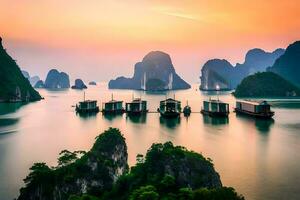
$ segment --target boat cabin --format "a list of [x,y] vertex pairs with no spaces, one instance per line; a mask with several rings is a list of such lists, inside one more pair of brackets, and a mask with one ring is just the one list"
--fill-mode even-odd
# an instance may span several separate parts
[[171,98],[168,98],[168,99],[161,101],[160,102],[160,106],[158,110],[161,114],[163,116],[168,116],[172,117],[173,116],[175,117],[180,115],[181,109],[181,102]]
[[235,110],[237,113],[241,113],[250,115],[258,117],[263,117],[268,118],[273,116],[274,114],[275,113],[271,111],[271,105],[266,102],[268,101],[262,101],[258,102],[254,101],[237,101]]
[[227,116],[229,113],[229,104],[221,101],[219,100],[211,100],[207,101],[203,101],[203,107],[201,111],[204,114],[208,114],[214,116]]
[[123,105],[123,101],[111,100],[111,101],[104,103],[104,105],[103,112],[106,113],[113,113],[117,114],[118,113],[122,113],[124,112]]
[[135,113],[137,114],[142,113],[146,113],[148,111],[147,108],[147,101],[141,100],[140,98],[136,98],[138,99],[135,99],[131,102],[130,103],[126,103],[125,108],[127,113]]
[[76,111],[79,112],[83,113],[94,112],[99,112],[99,107],[97,105],[97,101],[95,100],[87,100],[79,102],[76,106]]

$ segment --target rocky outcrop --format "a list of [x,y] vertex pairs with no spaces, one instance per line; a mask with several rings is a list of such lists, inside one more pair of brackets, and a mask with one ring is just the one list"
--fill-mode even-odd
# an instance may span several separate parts
[[43,81],[41,80],[37,81],[37,82],[34,86],[34,88],[44,88],[45,86]]
[[23,76],[29,80],[30,84],[34,87],[36,84],[40,79],[38,76],[35,76],[31,77],[29,73],[26,71],[22,70],[22,72]]
[[74,85],[70,88],[75,89],[86,89],[87,87],[81,79],[76,79],[75,81],[75,85]]
[[159,51],[154,51],[149,53],[144,57],[142,61],[136,64],[134,70],[134,74],[132,78],[118,77],[117,79],[109,81],[109,89],[125,89],[148,90],[166,90],[187,89],[191,86],[183,80],[176,72],[169,55],[163,52]]
[[242,64],[237,63],[235,66],[231,65],[228,61],[224,60],[217,59],[211,60],[205,63],[201,70],[201,78],[200,76],[201,81],[200,90],[227,90],[234,89],[240,83],[242,79],[249,75],[259,72],[265,71],[267,67],[272,66],[277,58],[281,56],[285,51],[282,49],[278,49],[272,52],[266,52],[260,49],[253,49],[248,51],[246,55],[244,63]]
[[297,41],[292,44],[288,46],[284,54],[277,59],[272,67],[268,68],[268,71],[274,72],[297,86],[300,87],[300,41]]
[[[125,140],[118,129],[111,128],[104,132],[97,137],[96,141],[91,150],[75,161],[69,164],[52,169],[48,167],[45,163],[36,163],[31,169],[31,173],[24,179],[26,186],[20,190],[20,195],[17,200],[37,200],[35,199],[44,200],[65,200],[69,198],[71,194],[74,195],[79,195],[87,193],[97,194],[101,194],[105,191],[111,189],[117,178],[128,171],[127,158],[128,158]],[[68,160],[69,157],[65,157],[64,160]]]
[[94,86],[98,84],[94,81],[90,81],[89,84],[90,85],[94,85]]
[[0,36],[0,102],[11,102],[34,101],[42,99],[38,92],[33,89],[29,82],[23,75],[19,67],[14,59],[10,57],[2,45],[2,39]]
[[51,69],[48,73],[44,84],[44,87],[50,89],[68,88],[70,88],[70,84],[69,77],[65,72],[59,72],[59,71],[55,69]]

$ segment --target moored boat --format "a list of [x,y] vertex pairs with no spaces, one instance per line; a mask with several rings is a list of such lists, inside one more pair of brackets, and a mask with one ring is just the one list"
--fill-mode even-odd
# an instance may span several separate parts
[[259,118],[271,118],[273,117],[275,113],[272,111],[271,110],[271,105],[266,102],[268,101],[262,101],[258,102],[254,101],[237,101],[236,104],[235,112],[239,114],[243,114]]
[[190,116],[191,112],[191,108],[188,104],[188,101],[187,104],[184,108],[183,111],[184,116]]
[[76,109],[75,107],[76,112],[81,113],[95,113],[99,112],[99,107],[97,105],[97,101],[95,100],[86,100],[82,101],[77,104],[76,105]]
[[112,99],[108,102],[103,103],[102,108],[102,113],[105,114],[122,114],[126,111],[125,110],[123,107],[123,101],[114,100],[113,95],[112,93]]
[[227,117],[229,113],[229,104],[221,101],[219,100],[211,100],[211,99],[208,101],[203,101],[203,108],[201,109],[201,113],[207,115],[214,117]]
[[181,112],[181,102],[171,98],[168,98],[168,99],[161,101],[160,102],[160,108],[159,106],[158,111],[162,117],[171,118],[179,117]]
[[148,112],[147,107],[147,101],[142,100],[139,98],[135,98],[137,99],[134,99],[130,102],[125,104],[125,110],[127,114],[131,114],[136,115],[144,114]]

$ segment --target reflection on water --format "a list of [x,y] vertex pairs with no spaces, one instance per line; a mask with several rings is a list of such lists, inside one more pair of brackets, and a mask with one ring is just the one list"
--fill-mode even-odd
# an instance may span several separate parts
[[159,118],[160,124],[165,126],[170,129],[173,129],[177,127],[180,123],[181,118],[165,118],[160,116]]
[[76,115],[83,119],[87,119],[85,120],[91,119],[95,119],[98,113],[94,112],[88,113],[82,113],[76,112]]
[[224,125],[229,123],[229,118],[227,117],[212,117],[208,115],[203,115],[203,120],[204,124],[217,125]]
[[16,112],[17,110],[21,108],[21,107],[27,105],[24,103],[0,103],[0,115],[3,115]]
[[293,109],[300,109],[300,102],[298,101],[279,101],[277,102],[272,102],[270,103],[273,107],[278,108]]
[[255,124],[255,126],[260,133],[269,133],[274,123],[275,122],[273,118],[269,119],[265,119],[257,118],[241,114],[236,114],[237,118],[246,122],[249,123]]
[[147,114],[135,115],[126,114],[126,120],[128,120],[133,123],[142,123],[142,124],[146,123],[147,119]]
[[[298,109],[290,109],[290,106],[274,106],[275,115],[273,120],[267,121],[244,116],[239,116],[231,112],[228,118],[212,118],[200,114],[202,102],[210,97],[215,98],[219,97],[223,101],[229,103],[231,109],[235,104],[235,98],[228,92],[221,92],[215,93],[207,92],[203,93],[198,90],[199,85],[193,85],[191,89],[168,92],[162,92],[150,93],[142,91],[122,90],[108,90],[105,84],[85,89],[86,99],[93,99],[98,101],[98,105],[111,100],[111,94],[114,93],[114,98],[126,102],[132,101],[132,96],[139,97],[148,101],[147,105],[150,113],[140,116],[114,115],[104,115],[100,113],[92,115],[77,115],[73,106],[83,99],[83,92],[75,90],[38,90],[46,100],[28,104],[0,104],[0,132],[6,133],[0,137],[0,199],[12,199],[16,197],[25,177],[29,173],[29,168],[35,162],[45,162],[51,166],[56,166],[58,153],[63,149],[76,150],[89,150],[95,141],[95,137],[109,127],[115,127],[120,129],[126,140],[128,151],[128,161],[131,166],[135,163],[137,153],[145,154],[147,150],[153,143],[171,141],[175,144],[184,146],[197,152],[202,152],[204,156],[212,158],[224,185],[233,187],[247,199],[262,200],[300,199],[299,187],[300,183],[300,153],[300,136],[299,132],[300,126],[300,113]],[[194,112],[188,117],[181,116],[180,118],[170,119],[161,118],[158,113],[151,113],[156,111],[161,100],[174,96],[183,103],[188,102]],[[291,108],[297,108],[296,104],[292,104]]]

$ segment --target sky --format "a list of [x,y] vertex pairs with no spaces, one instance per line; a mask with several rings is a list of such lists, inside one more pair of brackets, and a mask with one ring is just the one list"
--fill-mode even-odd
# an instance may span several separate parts
[[219,58],[226,59],[232,63],[243,62],[246,52],[252,48],[261,48],[267,51],[272,51],[277,48],[285,48],[291,43],[300,39],[300,1],[296,0],[283,1],[279,0],[252,1],[246,0],[150,0],[59,0],[0,0],[0,35],[3,39],[4,46],[21,68],[29,71],[31,75],[38,75],[44,79],[49,69],[56,68],[69,74],[72,79],[81,78],[86,81],[94,80],[99,81],[107,81],[118,76],[132,76],[134,64],[142,59],[149,52],[155,50],[164,51],[170,55],[177,73],[190,83],[198,83],[201,68],[208,59]]

